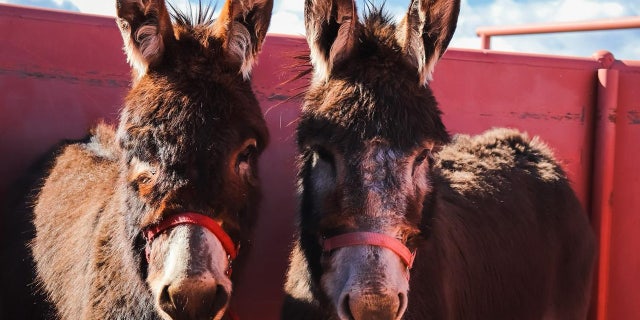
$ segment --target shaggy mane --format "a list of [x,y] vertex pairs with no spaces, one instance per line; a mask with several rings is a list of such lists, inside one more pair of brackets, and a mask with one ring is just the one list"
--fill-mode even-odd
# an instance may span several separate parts
[[194,8],[189,0],[187,2],[188,6],[186,11],[176,8],[171,2],[167,2],[170,10],[170,14],[175,24],[190,29],[201,26],[208,27],[212,25],[215,21],[213,16],[216,10],[217,2],[212,5],[211,1],[206,5],[201,2],[203,1],[198,1],[198,6]]

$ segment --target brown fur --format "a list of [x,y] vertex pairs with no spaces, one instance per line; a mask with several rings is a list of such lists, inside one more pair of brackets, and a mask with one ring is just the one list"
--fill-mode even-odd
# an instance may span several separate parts
[[[251,65],[244,62],[245,57],[255,60],[269,23],[272,1],[228,1],[239,9],[229,10],[214,23],[210,18],[208,9],[201,8],[200,15],[193,21],[184,14],[176,13],[172,24],[163,0],[145,2],[117,0],[118,19],[129,60],[134,70],[134,83],[126,98],[118,126],[100,125],[95,128],[90,142],[67,145],[57,158],[39,194],[35,208],[36,237],[31,245],[40,283],[63,319],[156,319],[168,317],[159,311],[157,300],[149,286],[149,275],[163,268],[164,258],[146,261],[142,229],[169,215],[192,210],[207,215],[217,220],[236,243],[246,244],[251,235],[260,194],[257,178],[257,157],[269,142],[266,124],[247,77]],[[249,52],[242,58],[224,48],[226,42],[243,42]],[[159,257],[162,243],[173,231],[168,231],[151,248],[152,255]],[[220,24],[228,25],[239,24],[232,30],[220,31]],[[178,319],[196,319],[193,313],[174,316]],[[195,229],[192,241],[198,241],[201,232]],[[246,245],[237,259],[241,266]],[[240,274],[234,264],[234,280]],[[208,315],[213,309],[196,312]],[[196,275],[202,270],[189,271]]]
[[[334,14],[352,9],[350,2],[307,0],[305,8],[308,40],[315,74],[305,98],[298,128],[300,209],[297,238],[294,242],[285,288],[287,298],[283,307],[282,319],[545,319],[586,319],[595,254],[594,238],[588,220],[565,175],[549,148],[538,139],[511,129],[494,129],[474,137],[459,135],[451,140],[441,120],[437,103],[426,82],[436,61],[444,52],[455,29],[460,1],[448,0],[413,0],[404,21],[395,26],[378,9],[372,9],[362,23],[343,22]],[[403,241],[408,248],[417,252],[417,259],[411,272],[408,293],[403,291],[401,277],[388,269],[401,262],[380,248],[359,246],[321,252],[322,238],[353,231],[381,232]],[[340,40],[341,34],[358,34],[353,44]],[[408,295],[408,308],[404,311],[404,295]]]

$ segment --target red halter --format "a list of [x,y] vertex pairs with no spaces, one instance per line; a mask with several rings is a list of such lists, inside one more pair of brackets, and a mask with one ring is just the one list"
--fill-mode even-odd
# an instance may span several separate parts
[[406,266],[407,270],[411,269],[415,258],[416,252],[411,252],[402,242],[395,238],[381,233],[367,232],[352,232],[335,236],[324,240],[323,245],[323,250],[327,252],[340,247],[360,245],[369,245],[383,247],[392,251],[399,256]]
[[[184,212],[176,215],[172,215],[162,220],[157,224],[149,227],[144,230],[144,235],[148,244],[150,244],[155,237],[168,229],[181,224],[193,224],[198,225],[207,229],[213,233],[221,243],[229,258],[229,267],[228,274],[231,275],[231,262],[237,257],[237,247],[229,236],[216,221],[209,217],[198,213],[188,212]],[[147,260],[149,255],[149,246],[147,246]]]

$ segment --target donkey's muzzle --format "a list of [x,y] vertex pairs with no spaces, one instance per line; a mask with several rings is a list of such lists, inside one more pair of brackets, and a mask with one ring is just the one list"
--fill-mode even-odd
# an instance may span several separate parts
[[187,279],[165,286],[159,298],[159,305],[173,320],[209,320],[221,318],[229,301],[230,293],[226,291],[224,287],[215,283],[215,281],[195,278],[193,279]]

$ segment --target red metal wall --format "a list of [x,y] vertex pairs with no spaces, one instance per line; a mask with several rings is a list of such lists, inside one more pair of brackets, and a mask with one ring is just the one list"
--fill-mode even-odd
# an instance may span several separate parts
[[[640,319],[640,289],[636,289],[640,281],[640,193],[640,172],[634,168],[640,159],[640,61],[618,61],[608,71],[616,75],[616,88],[599,80],[598,71],[601,65],[592,59],[526,55],[452,49],[447,52],[436,69],[432,87],[444,113],[444,121],[451,133],[478,133],[493,126],[514,127],[539,136],[553,148],[562,162],[582,203],[589,209],[605,254],[601,257],[594,302],[594,314],[600,319]],[[112,18],[47,11],[0,5],[0,88],[0,177],[0,198],[36,158],[60,140],[82,137],[97,119],[115,120],[130,79],[119,33]],[[264,198],[249,266],[234,295],[237,313],[243,319],[277,319],[283,295],[282,288],[295,216],[294,133],[300,100],[294,97],[306,80],[283,84],[295,74],[289,66],[295,64],[294,56],[306,50],[306,44],[302,38],[270,35],[253,75],[254,87],[269,125],[272,141],[260,161]],[[600,100],[607,93],[616,99],[609,109]],[[593,181],[607,188],[593,188]],[[599,115],[598,105],[608,114]]]
[[597,292],[597,319],[640,319],[640,287],[640,213],[640,171],[638,167],[640,160],[640,61],[616,61],[612,66],[598,70],[597,91],[599,95],[596,117],[595,159],[593,173],[592,220],[600,240],[600,256]]

